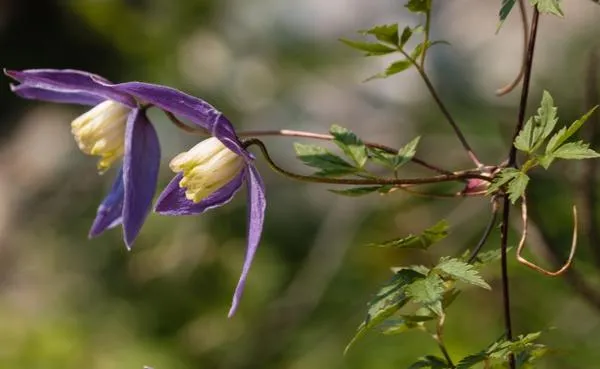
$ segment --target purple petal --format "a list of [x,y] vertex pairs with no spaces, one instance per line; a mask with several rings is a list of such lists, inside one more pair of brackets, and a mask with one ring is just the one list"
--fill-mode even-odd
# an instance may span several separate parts
[[[138,82],[128,82],[130,83],[112,84],[103,83],[105,86],[109,86],[123,93],[128,94],[179,116],[185,117],[198,126],[211,132],[216,121],[221,116],[221,112],[205,101],[197,98],[175,89],[160,85]],[[232,126],[230,131],[234,132]],[[230,124],[227,120],[226,124]]]
[[248,181],[247,179],[249,209],[248,210],[248,234],[246,254],[241,275],[237,286],[235,290],[231,307],[228,316],[231,317],[235,314],[240,301],[251,265],[259,244],[262,232],[266,206],[265,187],[260,175],[254,166],[248,164]]
[[246,170],[242,170],[235,178],[215,192],[206,198],[197,203],[187,199],[185,196],[185,189],[178,186],[182,178],[181,172],[175,176],[159,196],[155,208],[155,212],[164,215],[171,215],[175,216],[188,215],[195,215],[200,214],[210,209],[222,206],[230,201],[241,187],[245,174]]
[[121,167],[112,186],[110,191],[98,208],[96,217],[89,232],[89,237],[92,238],[98,236],[106,230],[114,227],[120,224],[122,219],[122,212],[124,192],[123,181],[123,171]]
[[27,85],[11,85],[11,90],[17,95],[23,98],[61,103],[69,103],[94,106],[105,100],[103,97],[98,96],[81,92],[60,92],[31,87]]
[[105,100],[113,100],[132,108],[137,106],[135,100],[130,96],[107,85],[107,81],[101,77],[90,73],[76,70],[30,69],[32,70],[14,71],[4,70],[6,75],[20,82],[24,85],[33,88],[65,93],[82,93],[86,95],[93,95],[101,97]]
[[152,201],[156,188],[160,158],[160,148],[157,134],[154,128],[147,118],[144,110],[134,109],[129,116],[126,129],[125,140],[125,149],[123,169],[124,193],[123,221],[124,239],[127,247],[130,248],[139,232],[143,223],[151,208]]

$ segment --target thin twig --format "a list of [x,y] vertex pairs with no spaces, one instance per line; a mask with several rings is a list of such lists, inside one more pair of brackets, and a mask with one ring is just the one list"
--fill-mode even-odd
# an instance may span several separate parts
[[507,94],[514,90],[514,89],[519,83],[523,77],[527,60],[528,37],[529,29],[526,11],[525,4],[525,0],[518,0],[520,13],[523,32],[523,51],[521,67],[519,73],[515,79],[509,84],[495,91],[497,96],[502,96]]
[[423,67],[418,64],[410,55],[400,48],[399,51],[404,57],[414,65],[424,82],[432,97],[451,126],[466,152],[469,157],[475,165],[479,168],[483,166],[468,143],[465,137],[447,108],[442,101]]
[[[512,144],[524,125],[532,68],[539,18],[539,10],[535,6],[534,9],[527,51],[527,60],[525,66],[524,77],[518,115],[518,121],[513,135],[511,141],[511,147],[509,151],[508,162],[508,167],[516,167],[517,161],[517,150]],[[503,208],[501,234],[501,265],[502,283],[503,305],[506,339],[513,340],[510,306],[510,298],[507,261],[508,239],[508,232],[510,212],[510,202],[508,196],[505,195],[503,199]],[[516,364],[514,354],[509,354],[509,369],[516,369]]]
[[543,274],[550,276],[558,276],[564,273],[570,266],[575,254],[577,243],[577,238],[578,220],[576,208],[577,207],[573,206],[573,217],[574,221],[572,241],[570,253],[566,262],[557,270],[553,272],[547,270],[527,260],[523,257],[521,255],[524,249],[526,243],[528,232],[528,220],[527,201],[525,195],[523,195],[521,206],[522,218],[522,225],[523,227],[521,239],[516,252],[517,260],[521,263]]
[[287,177],[298,180],[307,182],[320,183],[350,185],[394,185],[392,186],[407,185],[426,184],[455,181],[462,181],[469,178],[478,178],[490,181],[490,178],[481,175],[476,171],[462,171],[447,175],[447,174],[430,177],[408,178],[404,179],[390,178],[355,179],[347,178],[336,178],[302,175],[287,171],[276,164],[270,156],[266,147],[261,141],[255,138],[244,140],[243,144],[246,148],[252,145],[258,146],[271,168],[275,171]]
[[497,220],[498,210],[498,200],[494,197],[492,200],[492,209],[490,218],[484,232],[477,245],[471,254],[467,262],[470,264],[476,261],[478,255],[484,245],[487,241],[495,225]]
[[[335,138],[331,135],[327,134],[322,134],[304,131],[281,129],[283,130],[265,130],[243,131],[236,133],[238,137],[251,137],[274,136],[300,137],[331,141]],[[199,128],[192,127],[184,123],[171,113],[166,111],[164,112],[174,125],[187,133],[202,136],[210,136],[210,132]],[[414,163],[441,174],[453,174],[453,172],[438,167],[414,156],[411,160]],[[397,154],[399,150],[388,146],[376,143],[365,141],[364,143],[367,147],[379,149],[391,154]]]
[[511,145],[508,162],[508,166],[516,166],[516,161],[517,151],[516,147],[512,144],[522,129],[525,121],[525,116],[529,91],[533,60],[539,19],[539,11],[536,6],[534,8],[528,46],[527,50],[525,67],[524,78],[521,97],[519,106],[518,123],[512,136]]
[[451,368],[456,368],[445,346],[443,339],[443,331],[445,319],[445,314],[443,313],[440,317],[436,326],[436,334],[432,336],[437,343],[447,363]]

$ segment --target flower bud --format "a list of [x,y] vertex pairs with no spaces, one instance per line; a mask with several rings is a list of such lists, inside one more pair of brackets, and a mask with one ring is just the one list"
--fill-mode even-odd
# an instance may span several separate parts
[[212,137],[201,142],[188,151],[180,154],[173,158],[170,163],[170,167],[175,173],[183,172],[183,177],[179,184],[180,187],[186,189],[185,195],[187,199],[197,203],[210,195],[233,179],[242,170],[244,163],[243,158],[227,148],[219,139]]
[[105,172],[112,164],[123,156],[124,148],[124,141],[126,122],[131,109],[114,101],[108,100],[99,104],[87,112],[75,119],[71,124],[73,135],[81,151],[89,155],[101,156],[97,166],[100,173]]

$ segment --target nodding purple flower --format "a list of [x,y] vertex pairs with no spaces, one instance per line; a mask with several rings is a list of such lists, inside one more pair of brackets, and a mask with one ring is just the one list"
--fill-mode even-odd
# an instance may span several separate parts
[[247,186],[248,198],[248,211],[247,248],[241,275],[234,293],[232,304],[229,313],[230,317],[235,313],[242,295],[248,273],[259,243],[262,232],[266,202],[264,185],[260,176],[253,164],[253,157],[244,147],[238,139],[230,123],[223,115],[218,115],[212,130],[213,137],[206,139],[187,151],[176,156],[170,163],[171,170],[177,173],[158,198],[155,211],[167,215],[190,215],[201,214],[207,210],[221,206],[229,202],[245,182]]
[[242,273],[235,291],[229,316],[233,315],[239,303],[250,267],[261,237],[266,203],[264,184],[253,163],[253,157],[239,141],[231,124],[219,111],[204,101],[169,87],[139,82],[113,84],[100,76],[77,70],[34,69],[21,71],[4,71],[7,75],[21,83],[10,87],[17,95],[30,99],[95,106],[72,122],[72,131],[81,150],[86,154],[100,156],[97,169],[102,173],[122,158],[122,166],[109,193],[100,205],[90,231],[90,237],[96,236],[108,229],[122,224],[125,243],[130,249],[149,211],[156,187],[160,158],[160,149],[157,134],[146,115],[146,107],[154,106],[184,118],[205,131],[212,133],[213,137],[201,142],[189,151],[179,155],[171,161],[171,168],[178,173],[161,194],[155,208],[156,212],[168,215],[194,215],[228,203],[245,181],[248,189],[248,243]]

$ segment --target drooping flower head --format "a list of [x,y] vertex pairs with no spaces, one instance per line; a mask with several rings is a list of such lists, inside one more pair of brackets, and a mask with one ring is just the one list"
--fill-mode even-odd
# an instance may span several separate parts
[[77,118],[71,124],[72,132],[79,147],[85,154],[101,156],[97,167],[101,174],[122,160],[122,164],[110,192],[98,207],[97,214],[89,233],[89,237],[95,237],[110,228],[122,224],[125,244],[130,249],[149,211],[156,188],[160,157],[160,150],[158,138],[154,128],[150,123],[138,96],[112,85],[104,78],[85,72],[73,70],[34,69],[21,71],[4,71],[21,84],[11,86],[12,91],[22,97],[29,99],[94,106],[91,110]]
[[83,71],[39,69],[20,71],[5,71],[6,75],[21,83],[10,87],[17,95],[30,99],[95,106],[72,122],[72,131],[79,147],[85,154],[101,156],[97,167],[102,173],[122,158],[123,163],[109,193],[100,205],[90,232],[92,237],[122,223],[126,245],[130,248],[149,211],[156,186],[160,157],[158,138],[145,113],[146,108],[153,106],[186,119],[213,136],[191,150],[176,157],[171,163],[171,168],[178,173],[159,197],[155,210],[159,213],[170,215],[194,215],[228,203],[245,181],[248,189],[248,243],[242,273],[235,291],[229,315],[233,315],[238,306],[249,270],[261,236],[266,205],[264,185],[253,163],[253,157],[241,144],[231,124],[219,111],[204,101],[169,87],[139,82],[113,84],[101,77]]
[[229,202],[245,182],[247,187],[248,199],[248,207],[247,248],[241,276],[235,290],[229,316],[234,314],[239,304],[251,264],[259,244],[263,226],[266,203],[264,185],[260,176],[253,164],[253,157],[242,145],[235,134],[229,121],[222,115],[218,115],[212,131],[214,137],[204,140],[188,151],[178,155],[169,163],[172,170],[177,173],[158,198],[155,211],[167,215],[190,215],[201,214],[207,210],[221,206]]

